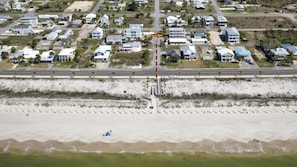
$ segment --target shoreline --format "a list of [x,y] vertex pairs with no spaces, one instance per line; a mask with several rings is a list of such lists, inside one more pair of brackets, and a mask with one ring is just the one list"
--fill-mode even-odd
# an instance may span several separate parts
[[41,152],[45,153],[58,152],[89,153],[133,153],[137,154],[150,153],[190,153],[188,154],[203,153],[213,154],[220,153],[257,153],[266,154],[289,153],[297,153],[297,139],[293,140],[278,140],[267,142],[257,140],[253,140],[246,142],[241,142],[233,140],[227,140],[219,142],[208,140],[203,140],[199,142],[194,142],[186,141],[173,143],[164,141],[160,142],[152,142],[152,143],[141,141],[133,143],[121,142],[110,143],[102,142],[95,142],[87,143],[78,141],[64,142],[57,141],[53,140],[42,142],[31,140],[20,142],[16,140],[12,139],[0,140],[0,148],[2,151],[2,153],[8,153],[12,151],[19,151],[25,154],[32,152]]

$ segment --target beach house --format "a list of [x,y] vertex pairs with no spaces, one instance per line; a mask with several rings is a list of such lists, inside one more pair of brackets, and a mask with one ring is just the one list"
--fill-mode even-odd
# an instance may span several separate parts
[[109,16],[105,14],[104,15],[100,17],[99,24],[100,27],[106,27],[110,25]]
[[75,49],[73,48],[64,48],[59,52],[58,57],[58,61],[65,62],[72,61],[75,55]]
[[95,21],[96,17],[96,14],[90,13],[86,15],[85,20],[86,20],[85,23],[88,24],[93,24],[97,21]]
[[234,61],[235,54],[234,53],[232,50],[224,47],[222,49],[221,47],[216,49],[217,51],[218,58],[222,61],[220,62],[230,62]]
[[12,27],[11,31],[14,33],[22,35],[30,35],[28,34],[33,33],[33,31],[31,25],[30,25],[21,24],[17,25],[13,27]]
[[226,42],[233,43],[239,43],[240,41],[240,34],[236,28],[234,27],[230,27],[232,28],[225,28],[225,30],[223,32],[224,39]]
[[169,37],[168,39],[169,43],[185,43],[187,41],[186,38],[186,32],[184,28],[169,28]]
[[93,56],[95,61],[102,62],[108,62],[109,60],[109,58],[111,50],[111,45],[100,45],[95,51]]
[[91,33],[91,38],[94,39],[99,39],[103,38],[104,32],[103,34],[103,29],[99,28],[98,26],[97,28],[93,29]]
[[119,43],[120,44],[124,42],[126,42],[126,38],[121,35],[108,35],[106,38],[106,43],[109,44],[114,44]]
[[289,55],[288,51],[286,49],[282,48],[274,48],[276,49],[271,49],[270,51],[274,56],[275,60],[282,60],[288,57]]
[[33,27],[38,25],[38,17],[34,16],[22,16],[20,20],[21,24],[30,25]]
[[181,58],[187,60],[196,60],[197,58],[197,54],[198,56],[195,46],[191,45],[192,46],[186,45],[186,46],[182,46],[181,49],[181,54],[182,52],[181,57]]
[[142,47],[141,42],[131,42],[129,43],[124,43],[120,49],[118,50],[121,52],[138,52],[142,50]]
[[219,16],[217,16],[217,24],[218,26],[227,27],[228,23],[228,21],[226,17],[221,15]]

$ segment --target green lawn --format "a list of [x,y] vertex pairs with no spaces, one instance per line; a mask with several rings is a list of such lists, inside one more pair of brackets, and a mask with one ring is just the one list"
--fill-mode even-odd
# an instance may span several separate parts
[[177,63],[166,63],[165,66],[170,67],[190,68],[239,68],[239,65],[237,63],[221,62],[217,60],[205,60],[197,59],[199,60],[191,61],[181,60]]
[[198,153],[194,155],[186,154],[178,154],[174,153],[170,155],[160,153],[142,154],[106,154],[84,153],[31,153],[27,154],[17,153],[0,153],[0,166],[11,167],[40,167],[38,166],[47,167],[118,167],[116,166],[124,167],[290,167],[297,166],[297,154],[266,155],[255,153],[229,154],[210,154]]

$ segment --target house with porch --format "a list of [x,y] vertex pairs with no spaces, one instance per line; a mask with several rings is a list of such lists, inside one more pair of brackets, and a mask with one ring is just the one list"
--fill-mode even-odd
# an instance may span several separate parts
[[169,28],[169,37],[168,39],[169,43],[182,43],[180,44],[186,43],[187,39],[186,38],[186,32],[184,28]]
[[94,29],[93,29],[91,33],[91,38],[94,39],[102,39],[104,34],[103,31],[104,30],[98,27]]
[[75,55],[75,49],[73,48],[65,48],[61,49],[61,50],[58,55],[58,61],[65,62],[67,62],[72,61]]
[[230,62],[234,61],[235,54],[234,53],[231,49],[223,47],[224,48],[219,47],[221,48],[216,48],[218,57],[221,62]]
[[95,61],[102,62],[108,62],[109,60],[109,58],[111,50],[111,45],[100,45],[95,51],[93,56]]
[[224,37],[224,41],[228,42],[229,43],[239,43],[240,41],[240,34],[236,28],[235,27],[231,27],[229,28],[225,28],[225,30],[223,30],[223,34],[222,34]]
[[142,37],[142,31],[141,27],[130,27],[132,28],[128,28],[122,31],[122,36],[126,38],[128,40],[132,40],[141,39]]

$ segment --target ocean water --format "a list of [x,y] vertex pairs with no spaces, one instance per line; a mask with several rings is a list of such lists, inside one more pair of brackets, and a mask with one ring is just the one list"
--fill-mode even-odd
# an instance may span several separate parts
[[88,167],[92,166],[101,167],[197,167],[201,166],[206,167],[275,167],[297,167],[297,153],[278,153],[270,154],[248,153],[241,154],[219,153],[215,154],[197,153],[193,154],[179,153],[146,153],[142,154],[128,153],[99,154],[93,153],[84,153],[62,152],[43,153],[37,152],[32,152],[27,154],[23,154],[19,152],[13,152],[9,153],[0,153],[0,167],[40,167],[38,166],[47,167]]

